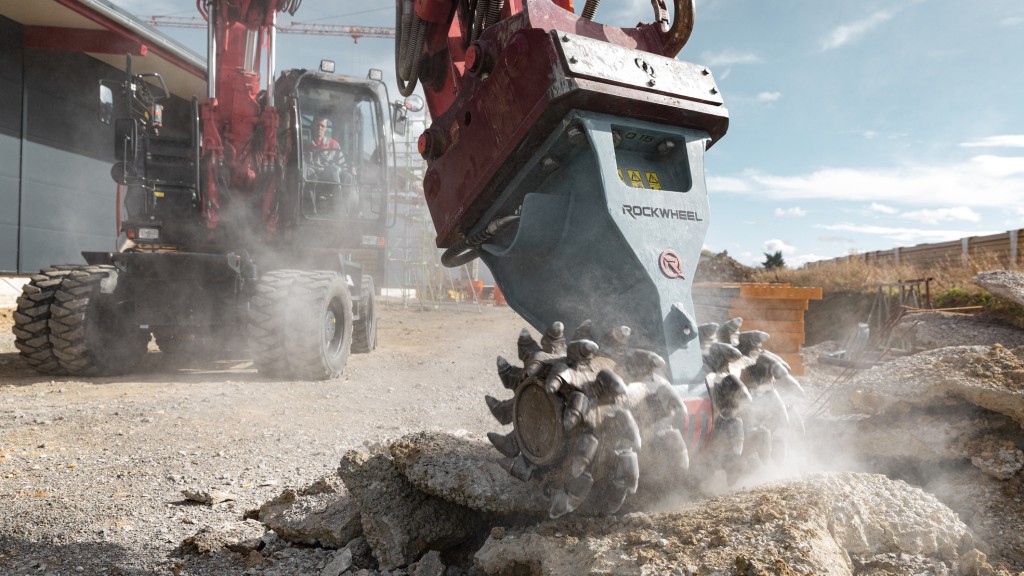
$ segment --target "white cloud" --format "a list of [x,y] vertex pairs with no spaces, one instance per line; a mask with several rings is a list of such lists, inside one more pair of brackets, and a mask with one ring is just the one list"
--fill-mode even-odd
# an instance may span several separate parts
[[977,236],[996,233],[997,232],[985,232],[962,230],[938,229],[924,229],[878,226],[847,223],[830,225],[815,225],[819,228],[832,231],[850,232],[881,237],[905,244],[911,244],[948,241],[973,236]]
[[708,187],[710,191],[754,195],[763,198],[780,201],[815,199],[847,201],[888,202],[896,200],[908,205],[931,206],[959,206],[968,196],[975,207],[1016,206],[1024,195],[1024,156],[1006,156],[980,155],[958,163],[927,165],[912,164],[888,168],[856,169],[848,168],[829,168],[794,176],[780,176],[749,170],[738,176],[708,177]]
[[712,52],[706,51],[701,54],[701,62],[710,67],[726,66],[730,66],[738,64],[752,64],[761,62],[761,58],[757,54],[751,53],[743,53],[730,50],[726,50],[721,52]]
[[958,207],[933,209],[925,209],[901,214],[902,218],[921,222],[925,224],[936,225],[944,221],[951,221],[956,220],[960,221],[979,222],[982,217],[967,206]]
[[777,239],[769,239],[764,242],[763,247],[765,252],[770,253],[781,252],[785,255],[794,253],[797,249],[796,247],[786,244],[783,240]]
[[779,208],[774,208],[774,215],[778,217],[803,217],[808,213],[803,209],[797,206],[798,207],[786,208],[787,209]]
[[887,21],[893,17],[893,13],[888,11],[878,11],[865,18],[839,26],[831,31],[823,42],[822,49],[827,50],[834,49],[858,40],[872,30]]
[[1018,16],[1014,16],[1008,17],[1000,21],[1000,25],[1004,27],[1011,27],[1018,26],[1024,23],[1024,17]]
[[897,209],[889,206],[878,203],[872,203],[869,207],[869,211],[890,215],[895,214],[899,211]]
[[1024,135],[997,135],[987,137],[977,140],[961,143],[960,146],[969,148],[976,147],[997,147],[1024,148]]
[[756,97],[756,100],[762,102],[773,102],[779,100],[782,96],[781,92],[766,92],[768,91],[759,93]]
[[868,139],[868,140],[876,138],[879,134],[875,131],[871,130],[858,130],[857,133],[861,135],[864,139]]

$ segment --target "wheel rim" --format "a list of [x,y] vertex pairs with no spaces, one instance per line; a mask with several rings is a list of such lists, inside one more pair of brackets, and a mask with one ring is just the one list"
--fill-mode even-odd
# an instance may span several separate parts
[[343,305],[340,299],[334,298],[331,301],[326,311],[324,319],[324,339],[325,347],[329,355],[334,356],[340,352],[342,347],[344,334],[338,325],[339,319],[344,317]]

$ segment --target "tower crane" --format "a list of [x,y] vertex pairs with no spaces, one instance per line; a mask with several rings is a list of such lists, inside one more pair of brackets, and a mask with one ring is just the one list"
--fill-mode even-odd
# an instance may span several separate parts
[[[395,38],[395,29],[388,27],[341,25],[323,24],[293,21],[286,25],[281,24],[277,25],[277,32],[284,34],[296,34],[330,36],[342,36],[351,37],[357,43],[360,38]],[[207,25],[206,21],[199,17],[187,17],[160,15],[142,17],[143,21],[152,26],[163,27],[206,29]]]

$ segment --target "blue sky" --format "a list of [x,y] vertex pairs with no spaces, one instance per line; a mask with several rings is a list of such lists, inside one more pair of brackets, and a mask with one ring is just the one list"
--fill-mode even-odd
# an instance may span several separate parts
[[[766,253],[781,250],[790,266],[821,258],[999,232],[1024,227],[1024,3],[1019,0],[902,0],[845,2],[812,0],[698,0],[696,30],[679,58],[711,67],[731,114],[730,132],[706,154],[706,172],[713,216],[705,247],[717,252],[725,249],[741,262],[757,265]],[[393,52],[391,40],[281,35],[279,67],[315,67],[321,58],[335,59],[340,73],[363,75],[369,67],[381,68],[392,79]],[[335,24],[394,26],[393,1],[304,0],[295,21]],[[627,27],[651,18],[650,0],[603,0],[596,20]],[[163,14],[193,16],[195,0],[113,0],[136,15]],[[197,30],[163,29],[201,54],[205,51],[205,34]]]

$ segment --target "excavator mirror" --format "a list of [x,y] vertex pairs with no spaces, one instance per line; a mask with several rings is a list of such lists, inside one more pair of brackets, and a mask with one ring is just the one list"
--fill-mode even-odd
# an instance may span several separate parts
[[413,94],[405,98],[404,105],[405,109],[412,112],[416,112],[421,111],[424,105],[424,101],[422,97],[417,94]]
[[101,80],[99,86],[99,106],[97,110],[98,119],[105,124],[111,124],[113,120],[113,90]]
[[383,82],[383,72],[379,69],[370,69],[368,73],[368,79],[376,81]]

